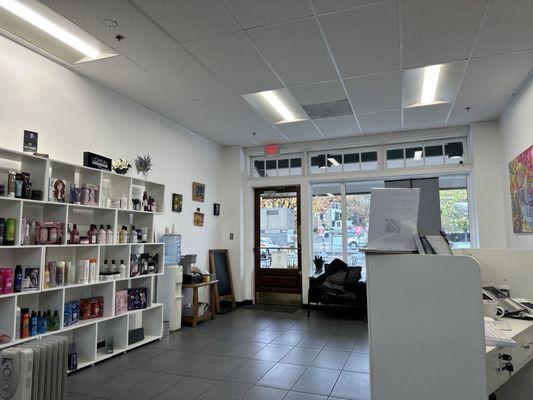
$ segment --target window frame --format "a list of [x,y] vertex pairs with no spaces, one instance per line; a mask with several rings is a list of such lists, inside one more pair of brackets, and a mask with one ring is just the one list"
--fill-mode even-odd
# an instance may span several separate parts
[[[253,179],[272,179],[292,177],[301,177],[305,175],[304,164],[304,153],[289,153],[287,154],[282,154],[275,156],[265,156],[249,157],[250,161],[249,165],[250,169],[249,177]],[[274,176],[266,176],[266,166],[267,162],[271,162],[273,161],[276,163],[275,174]],[[255,162],[264,162],[264,176],[258,176],[255,167]],[[281,174],[279,173],[280,169],[279,162],[288,160],[288,168],[282,168],[287,169],[287,173]],[[292,161],[296,159],[300,159],[300,166],[292,168]],[[293,173],[293,169],[297,168],[301,169],[299,173]]]

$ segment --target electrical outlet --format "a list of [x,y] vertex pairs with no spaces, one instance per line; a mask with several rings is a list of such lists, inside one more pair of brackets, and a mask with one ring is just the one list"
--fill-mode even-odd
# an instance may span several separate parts
[[229,240],[234,240],[234,234],[232,233],[230,233],[229,238]]

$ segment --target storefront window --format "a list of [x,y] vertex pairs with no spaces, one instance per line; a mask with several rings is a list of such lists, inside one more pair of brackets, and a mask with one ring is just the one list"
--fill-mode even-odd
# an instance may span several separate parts
[[322,256],[325,262],[329,263],[335,258],[343,258],[342,218],[342,207],[341,188],[340,184],[317,185],[313,187],[312,213],[313,223],[313,256]]
[[440,189],[441,224],[443,229],[446,234],[452,248],[470,248],[470,229],[467,188],[459,188],[457,189]]

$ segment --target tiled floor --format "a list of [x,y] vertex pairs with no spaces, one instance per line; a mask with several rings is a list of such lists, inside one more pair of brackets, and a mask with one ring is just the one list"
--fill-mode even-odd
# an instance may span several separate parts
[[283,400],[369,399],[368,344],[366,324],[354,320],[334,318],[326,311],[312,314],[309,320],[304,310],[292,314],[240,309],[200,324],[197,329],[185,328],[160,341],[142,347],[71,375],[68,382],[69,400],[115,399],[142,400],[231,400],[235,399],[254,400]]

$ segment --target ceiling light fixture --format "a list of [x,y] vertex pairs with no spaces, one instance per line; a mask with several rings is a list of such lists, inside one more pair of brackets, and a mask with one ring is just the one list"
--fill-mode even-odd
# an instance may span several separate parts
[[330,197],[336,197],[331,193],[327,193],[326,195]]
[[435,99],[436,92],[438,84],[441,67],[441,65],[436,65],[428,66],[424,68],[424,78],[421,98],[420,103],[426,105],[434,103]]
[[291,112],[273,91],[265,91],[260,93],[263,98],[274,108],[279,115],[283,118],[284,122],[291,122],[296,120],[295,116]]
[[38,28],[69,46],[91,58],[95,58],[100,55],[100,51],[86,43],[46,18],[42,16],[30,8],[16,0],[0,0],[0,6]]
[[422,158],[423,151],[422,150],[418,150],[414,152],[414,160],[421,160]]

